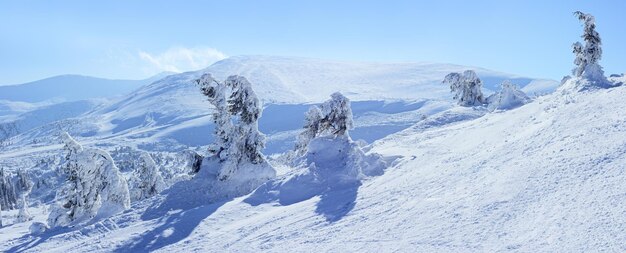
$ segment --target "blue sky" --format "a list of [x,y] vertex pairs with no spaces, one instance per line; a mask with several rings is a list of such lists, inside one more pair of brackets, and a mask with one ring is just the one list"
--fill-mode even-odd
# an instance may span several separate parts
[[422,61],[452,63],[476,66],[527,76],[560,79],[573,67],[570,45],[579,38],[582,27],[572,14],[576,9],[595,14],[604,45],[603,65],[607,74],[626,72],[626,1],[500,1],[246,1],[4,1],[0,1],[0,85],[26,82],[60,74],[79,74],[110,78],[142,79],[164,70],[183,71],[202,68],[223,57],[248,54],[298,56],[349,61],[414,62]]

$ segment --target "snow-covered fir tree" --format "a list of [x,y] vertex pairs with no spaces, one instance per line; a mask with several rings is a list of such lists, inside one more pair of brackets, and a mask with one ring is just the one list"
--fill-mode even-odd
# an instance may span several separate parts
[[261,152],[265,145],[265,136],[258,131],[258,120],[261,115],[261,110],[258,98],[254,92],[250,83],[245,77],[234,75],[227,78],[225,85],[231,88],[232,92],[228,101],[228,111],[233,116],[238,124],[234,129],[233,136],[234,142],[231,149],[237,149],[240,154],[242,159],[253,164],[257,164],[265,161]]
[[51,227],[69,225],[75,222],[90,219],[98,215],[105,217],[130,207],[130,196],[126,180],[122,177],[109,154],[105,151],[97,149],[85,149],[68,134],[64,132],[61,137],[64,143],[64,150],[66,154],[62,168],[67,178],[65,183],[57,193],[56,198],[48,218],[48,223]]
[[336,92],[332,94],[330,99],[318,106],[312,106],[305,115],[305,123],[302,131],[297,138],[295,149],[295,153],[297,157],[303,155],[307,152],[310,141],[319,136],[335,136],[333,137],[343,136],[347,137],[349,130],[353,129],[353,120],[352,111],[350,105],[350,100],[339,92]]
[[331,99],[322,104],[320,109],[324,117],[320,121],[320,133],[327,133],[339,136],[348,135],[348,130],[353,129],[353,121],[352,112],[349,99],[339,92],[331,93]]
[[130,184],[132,185],[131,190],[131,200],[139,200],[148,198],[157,194],[165,188],[165,184],[158,168],[155,162],[151,156],[146,152],[142,152],[139,156],[139,161],[137,167],[134,172]]
[[5,168],[0,168],[0,202],[2,210],[10,210],[15,209],[18,205],[18,200],[15,188],[13,183],[12,183],[10,174],[3,169]]
[[220,169],[217,174],[217,178],[222,181],[231,177],[243,164],[261,164],[266,162],[261,152],[265,144],[265,136],[258,131],[258,120],[261,115],[261,109],[259,100],[254,92],[250,83],[245,77],[234,75],[229,77],[222,83],[218,82],[209,74],[204,74],[201,78],[196,80],[202,92],[207,98],[210,103],[216,108],[212,118],[216,127],[215,134],[215,142],[209,152],[215,157],[219,158],[221,164]]
[[228,111],[226,92],[228,87],[224,84],[217,81],[207,72],[195,81],[199,86],[204,96],[206,96],[208,101],[214,106],[215,110],[213,114],[213,120],[215,127],[214,134],[216,138],[214,142],[209,149],[210,152],[218,157],[223,161],[226,160],[227,152],[222,152],[229,148],[233,129],[233,126],[230,113]]
[[573,14],[583,23],[584,28],[582,37],[585,42],[584,48],[581,43],[577,42],[573,44],[573,51],[576,56],[575,61],[576,67],[573,71],[574,77],[582,77],[593,80],[604,81],[604,73],[601,66],[598,64],[602,56],[601,39],[598,32],[596,30],[595,17],[589,14],[578,11]]
[[16,191],[18,192],[18,196],[19,200],[18,205],[19,210],[17,218],[17,222],[23,222],[33,219],[28,210],[28,204],[27,197],[29,193],[30,193],[32,189],[34,184],[31,180],[30,176],[24,169],[18,169],[17,173],[15,185]]
[[597,87],[601,87],[605,88],[611,85],[608,79],[604,76],[604,72],[599,63],[602,56],[602,42],[598,32],[596,30],[595,19],[593,15],[578,11],[573,14],[582,22],[584,27],[582,37],[584,41],[584,45],[579,42],[575,42],[572,46],[572,50],[575,55],[574,63],[576,66],[572,71],[574,78],[571,82],[578,88]]
[[309,142],[319,134],[320,130],[320,126],[322,118],[322,113],[318,106],[311,106],[305,114],[305,123],[303,127],[304,130],[297,136],[295,151],[296,155],[300,156],[306,153]]
[[82,196],[83,184],[82,180],[79,176],[80,165],[78,154],[83,151],[82,146],[75,141],[69,134],[63,133],[61,137],[64,145],[63,149],[65,153],[64,160],[62,166],[62,171],[66,177],[66,183],[56,192],[55,202],[51,207],[51,212],[48,218],[48,223],[51,227],[58,226],[64,226],[69,224],[84,213],[86,209],[90,208],[94,200],[91,198],[86,198]]
[[443,81],[444,84],[448,84],[452,93],[454,94],[453,99],[455,99],[459,105],[464,106],[471,106],[482,105],[484,102],[484,97],[482,91],[482,82],[473,70],[467,70],[462,73],[451,73],[446,76]]

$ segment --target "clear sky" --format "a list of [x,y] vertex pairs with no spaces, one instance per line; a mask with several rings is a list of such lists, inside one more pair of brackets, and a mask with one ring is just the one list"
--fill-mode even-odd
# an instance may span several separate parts
[[157,1],[15,1],[1,0],[0,5],[0,85],[26,82],[61,74],[79,74],[110,78],[140,79],[162,71],[183,71],[203,68],[224,57],[247,54],[297,56],[350,61],[413,62],[425,61],[471,65],[527,76],[560,79],[573,67],[570,45],[580,39],[582,27],[572,14],[576,9],[594,14],[604,45],[603,65],[607,74],[626,72],[626,1],[567,0],[517,1],[460,1],[369,1],[365,0],[345,1]]

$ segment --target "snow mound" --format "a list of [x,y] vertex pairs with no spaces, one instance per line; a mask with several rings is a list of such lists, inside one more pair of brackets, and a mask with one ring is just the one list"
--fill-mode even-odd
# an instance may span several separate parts
[[516,108],[528,103],[532,100],[522,91],[514,84],[509,82],[504,82],[499,92],[495,93],[487,98],[488,107],[491,111],[496,110],[506,110]]
[[29,231],[31,235],[38,235],[44,233],[45,231],[49,229],[49,228],[45,223],[39,222],[33,222],[29,227]]
[[[255,205],[277,201],[282,205],[289,205],[309,199],[317,195],[322,195],[327,201],[343,194],[347,191],[356,195],[356,191],[365,177],[382,175],[387,163],[382,156],[374,153],[366,154],[358,144],[346,136],[331,137],[332,136],[314,138],[309,144],[307,153],[300,158],[300,166],[295,170],[279,178],[270,181],[261,186],[250,196],[244,201],[250,204]],[[334,210],[325,210],[324,214],[330,220],[336,220],[339,214]],[[340,202],[349,201],[344,194],[341,200],[335,199]],[[343,214],[350,210],[344,210]]]

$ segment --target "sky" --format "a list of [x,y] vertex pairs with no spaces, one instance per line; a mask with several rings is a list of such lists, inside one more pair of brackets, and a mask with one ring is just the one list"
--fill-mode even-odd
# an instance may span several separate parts
[[626,72],[626,1],[557,0],[551,1],[488,1],[484,0],[464,1],[400,1],[336,0],[322,1],[141,1],[23,1],[1,0],[0,5],[0,85],[17,84],[63,74],[77,74],[116,79],[142,79],[164,71],[180,72],[201,69],[228,56],[241,55],[261,55],[294,56],[346,61],[391,62],[437,62],[476,66],[523,76],[559,80],[573,69],[572,43],[581,39],[582,26],[572,14],[576,9],[595,15],[599,32],[603,40],[603,65],[607,74]]

